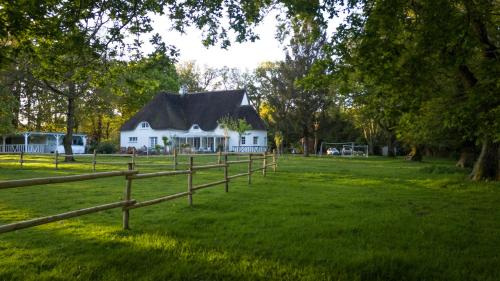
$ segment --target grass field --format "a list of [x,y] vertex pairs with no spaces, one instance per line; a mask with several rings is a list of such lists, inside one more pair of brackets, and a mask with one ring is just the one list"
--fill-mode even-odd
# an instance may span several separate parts
[[[131,231],[121,231],[121,211],[117,209],[0,235],[0,280],[500,280],[500,184],[491,182],[475,183],[468,181],[466,173],[457,169],[447,160],[428,160],[422,163],[412,163],[399,159],[372,158],[366,159],[345,159],[292,157],[279,160],[278,172],[265,176],[255,174],[250,186],[243,177],[230,183],[230,193],[225,193],[222,186],[201,190],[194,195],[194,207],[189,207],[185,198],[131,211]],[[0,190],[0,224],[117,201],[122,197],[124,178],[110,178],[83,182]],[[0,180],[84,173],[89,172],[91,166],[81,164],[66,166],[57,171],[47,164],[26,164],[22,170],[16,163],[0,163]],[[173,178],[156,178],[134,183],[132,197],[139,201],[186,190],[186,179],[184,175]],[[195,176],[195,182],[221,179],[222,170],[203,171]],[[106,165],[98,170],[117,170],[125,167]]]

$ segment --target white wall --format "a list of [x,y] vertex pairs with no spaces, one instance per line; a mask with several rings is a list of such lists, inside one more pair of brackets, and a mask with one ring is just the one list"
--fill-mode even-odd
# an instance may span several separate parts
[[[81,154],[85,153],[85,146],[79,145],[71,145],[73,154]],[[65,153],[64,146],[62,145],[58,145],[57,148],[58,153],[62,154]]]
[[[224,130],[218,127],[213,131],[204,131],[200,129],[196,129],[192,128],[188,131],[172,130],[155,130],[149,127],[147,128],[143,128],[139,125],[134,131],[122,131],[120,134],[120,147],[133,147],[137,148],[150,147],[150,137],[157,137],[158,144],[163,146],[162,136],[167,136],[170,140],[174,137],[193,137],[197,136],[216,137],[224,137]],[[267,146],[267,131],[252,130],[245,133],[246,142],[240,146]],[[239,138],[238,133],[230,130],[229,135],[229,151],[235,146],[238,146]],[[137,142],[133,143],[129,142],[129,137],[137,137]],[[253,144],[253,136],[257,137],[257,144]]]
[[[158,144],[163,146],[163,142],[162,138],[165,136],[169,137],[170,140],[173,135],[179,136],[184,131],[168,130],[155,130],[149,127],[147,128],[142,128],[141,129],[139,125],[134,131],[122,131],[120,134],[120,147],[134,147],[138,149],[145,146],[150,148],[150,137],[157,137]],[[137,142],[133,143],[134,142],[129,142],[129,137],[137,137]]]
[[[242,137],[245,137],[245,144],[241,144],[240,146],[267,146],[267,131],[251,130],[246,132],[245,133]],[[237,132],[231,131],[230,130],[229,137],[229,149],[231,150],[234,146],[238,146],[239,144],[239,136]],[[257,136],[257,144],[253,144],[253,138]]]

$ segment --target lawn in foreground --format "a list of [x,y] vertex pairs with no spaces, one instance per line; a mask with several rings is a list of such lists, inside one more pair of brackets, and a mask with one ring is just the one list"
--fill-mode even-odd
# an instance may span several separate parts
[[[194,196],[194,207],[188,207],[185,198],[170,202],[131,211],[131,231],[121,231],[121,212],[117,209],[60,222],[0,235],[0,280],[293,280],[500,280],[500,185],[496,183],[473,183],[468,181],[465,173],[455,169],[451,161],[437,160],[414,164],[400,159],[389,160],[383,158],[347,159],[289,157],[280,159],[278,171],[267,176],[255,175],[249,187],[244,178],[233,180],[228,194],[219,186],[199,191]],[[116,201],[121,198],[124,182],[122,177],[68,184],[31,187],[0,191],[0,224]],[[133,184],[133,198],[142,200],[186,190],[185,175],[174,178],[155,178]],[[20,170],[18,166],[5,164],[0,167],[0,180],[88,172],[88,165],[76,165],[56,171],[42,165],[32,165]],[[222,171],[201,172],[195,179],[201,182],[220,178]]]

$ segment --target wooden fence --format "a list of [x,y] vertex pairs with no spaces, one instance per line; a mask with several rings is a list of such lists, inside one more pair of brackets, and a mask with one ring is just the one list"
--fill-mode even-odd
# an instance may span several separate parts
[[[12,159],[0,159],[0,163],[19,163],[20,167],[23,167],[27,164],[33,163],[38,164],[51,164],[56,170],[62,165],[85,164],[90,165],[90,169],[94,172],[96,171],[99,165],[123,165],[125,168],[129,163],[133,163],[133,167],[171,167],[175,170],[179,168],[181,165],[185,166],[189,164],[188,162],[180,162],[179,157],[213,157],[216,163],[221,164],[222,162],[223,155],[234,156],[245,156],[251,154],[249,153],[224,153],[220,152],[216,153],[190,154],[184,154],[178,155],[175,149],[173,154],[167,155],[158,155],[138,156],[135,152],[131,154],[97,154],[95,150],[93,154],[77,154],[73,155],[59,154],[57,151],[53,154],[27,154],[23,152],[16,153],[8,152],[0,152],[0,155],[12,156]],[[85,162],[80,161],[74,162],[64,162],[65,157],[87,158],[91,161]],[[139,161],[139,159],[166,160],[170,162],[166,163],[160,163],[156,161],[149,162]],[[255,155],[261,155],[266,152],[261,153],[251,153]],[[38,159],[27,159],[27,157],[34,157]],[[116,158],[120,160],[110,160]]]
[[[130,210],[148,206],[186,196],[190,207],[193,203],[193,195],[195,191],[217,185],[224,184],[225,191],[229,192],[229,184],[232,179],[239,177],[247,176],[248,185],[251,183],[251,177],[254,172],[261,171],[265,177],[267,168],[272,166],[274,172],[277,169],[276,153],[270,154],[264,153],[258,155],[252,154],[248,154],[246,160],[241,160],[229,161],[227,154],[221,155],[221,163],[206,165],[194,165],[194,156],[189,156],[188,168],[184,170],[165,171],[148,173],[139,173],[139,171],[134,169],[134,163],[128,163],[128,170],[120,171],[101,172],[67,176],[51,177],[16,180],[0,181],[0,190],[5,189],[42,185],[83,181],[111,177],[125,177],[125,187],[122,200],[120,201],[67,212],[63,213],[4,225],[0,225],[0,233],[4,233],[71,218],[110,209],[118,208],[122,208],[122,221],[123,229],[129,229]],[[132,198],[132,190],[133,183],[142,179],[157,177],[177,176],[178,175],[187,175],[187,191],[169,195],[150,200],[138,202]],[[220,169],[224,169],[223,178],[224,179],[194,186],[193,183],[193,178],[197,171],[211,169]],[[228,170],[231,165],[243,164],[247,163],[247,172],[233,175],[229,175]],[[262,161],[262,166],[257,168],[253,168],[253,164],[260,160]],[[267,159],[272,158],[272,162],[268,164]]]

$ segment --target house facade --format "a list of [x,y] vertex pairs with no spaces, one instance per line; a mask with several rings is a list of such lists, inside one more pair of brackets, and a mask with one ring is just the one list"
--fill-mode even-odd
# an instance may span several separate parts
[[[255,109],[250,103],[244,90],[234,90],[232,91],[222,91],[182,94],[161,93],[156,96],[128,121],[124,123],[120,130],[120,145],[124,150],[133,147],[139,150],[147,148],[151,149],[165,144],[164,139],[167,140],[167,150],[179,148],[193,152],[214,152],[218,150],[240,152],[262,152],[267,150],[267,129]],[[240,137],[238,133],[230,130],[225,131],[217,121],[226,116],[236,119],[244,119],[251,125],[252,129],[246,132]]]

